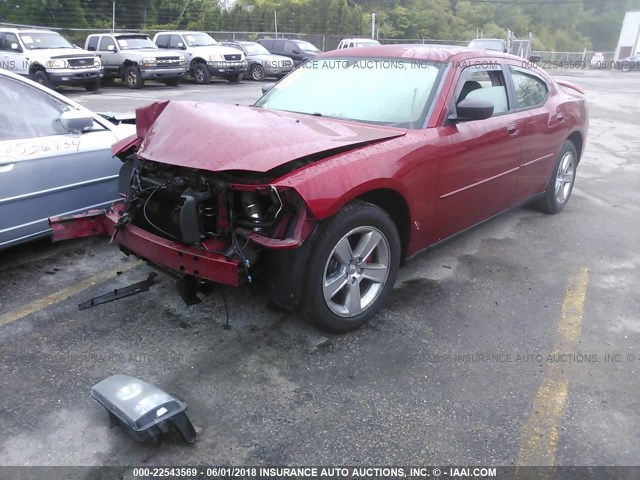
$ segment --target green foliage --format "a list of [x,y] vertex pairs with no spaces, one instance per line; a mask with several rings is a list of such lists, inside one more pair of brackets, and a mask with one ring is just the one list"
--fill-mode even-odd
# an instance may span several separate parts
[[[116,29],[156,30],[161,27],[213,31],[274,31],[274,11],[277,12],[279,33],[317,33],[344,36],[369,35],[371,14],[376,13],[377,36],[384,39],[421,39],[465,42],[481,34],[485,37],[505,38],[508,29],[513,30],[518,38],[526,38],[532,32],[535,49],[547,49],[580,51],[585,48],[610,51],[615,48],[625,10],[640,9],[640,0],[612,0],[548,3],[524,2],[489,3],[476,0],[237,0],[230,12],[221,8],[221,1],[214,0],[116,0]],[[0,21],[63,28],[111,29],[112,0],[0,0]]]

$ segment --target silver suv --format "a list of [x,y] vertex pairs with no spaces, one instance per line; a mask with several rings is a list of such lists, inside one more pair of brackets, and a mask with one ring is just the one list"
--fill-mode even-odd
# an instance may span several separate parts
[[26,76],[39,83],[50,88],[60,85],[82,85],[89,91],[99,90],[103,73],[102,66],[99,58],[94,54],[74,46],[58,33],[53,31],[34,29],[0,28],[0,68],[21,75]]
[[147,35],[136,33],[118,33],[114,34],[94,34],[87,37],[85,44],[85,48],[90,51],[95,51],[101,59],[105,72],[105,78],[120,78],[127,87],[135,89],[143,87],[145,80],[159,80],[170,86],[176,86],[187,73],[187,63],[182,53],[178,51],[166,50],[160,50]]
[[247,62],[243,52],[220,44],[208,34],[203,32],[177,31],[158,32],[154,37],[155,44],[162,49],[177,49],[182,50],[188,59],[190,73],[198,84],[209,84],[211,76],[221,76],[232,82],[239,82],[247,69]]

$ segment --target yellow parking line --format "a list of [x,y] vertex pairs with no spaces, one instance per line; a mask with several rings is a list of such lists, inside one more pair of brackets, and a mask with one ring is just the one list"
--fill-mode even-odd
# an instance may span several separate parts
[[96,284],[107,280],[117,275],[117,272],[122,272],[130,270],[142,264],[139,260],[112,269],[103,271],[95,275],[80,281],[68,287],[41,298],[19,309],[0,315],[0,326],[9,324],[52,305],[60,302],[75,295]]
[[[521,446],[518,457],[518,465],[554,466],[558,439],[559,423],[563,414],[565,404],[569,391],[567,372],[563,370],[562,362],[547,362],[543,383],[538,390],[527,423],[523,426]],[[583,266],[571,281],[566,291],[561,313],[561,317],[558,325],[556,341],[551,355],[575,353],[577,342],[580,336],[582,318],[589,276],[589,270]],[[522,471],[518,471],[515,478],[523,478]]]

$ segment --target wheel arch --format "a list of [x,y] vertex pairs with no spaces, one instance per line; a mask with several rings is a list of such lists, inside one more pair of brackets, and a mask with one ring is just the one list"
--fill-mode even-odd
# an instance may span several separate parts
[[575,131],[567,137],[567,140],[571,141],[574,145],[576,149],[578,156],[578,164],[582,157],[583,150],[584,144],[584,140],[581,131]]
[[37,62],[33,62],[29,67],[29,71],[28,71],[30,79],[31,78],[33,78],[33,74],[34,76],[37,71],[45,71],[46,73],[46,68],[41,64]]
[[361,194],[353,199],[359,199],[375,205],[383,210],[389,215],[396,226],[400,238],[401,246],[401,261],[404,261],[409,243],[411,232],[411,216],[409,206],[405,198],[396,190],[388,188],[378,188]]

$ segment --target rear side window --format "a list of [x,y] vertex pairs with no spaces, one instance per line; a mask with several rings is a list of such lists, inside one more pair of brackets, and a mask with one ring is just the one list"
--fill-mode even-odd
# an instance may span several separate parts
[[0,111],[0,140],[14,140],[34,138],[56,135],[66,134],[60,123],[60,115],[69,108],[66,105],[46,93],[18,81],[4,77],[0,77],[0,103],[3,107]]
[[276,52],[283,52],[284,50],[284,41],[280,40],[274,40],[272,46],[272,50]]
[[510,68],[515,90],[515,105],[517,109],[526,108],[531,108],[542,105],[545,101],[548,93],[548,88],[545,82],[540,78],[536,76],[519,70],[512,67]]
[[87,50],[90,51],[96,51],[98,46],[99,37],[93,36],[89,38],[87,44]]
[[269,50],[272,48],[273,41],[268,39],[262,39],[257,43],[259,43]]

